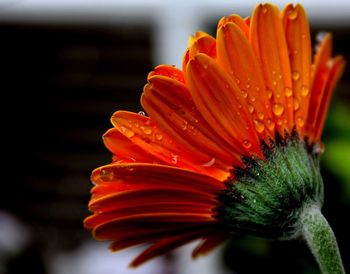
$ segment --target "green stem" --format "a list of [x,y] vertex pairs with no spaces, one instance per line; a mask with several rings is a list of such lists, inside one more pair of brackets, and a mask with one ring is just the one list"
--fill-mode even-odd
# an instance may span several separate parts
[[301,215],[302,231],[303,235],[306,240],[311,251],[319,265],[322,274],[346,274],[344,269],[334,233],[318,207],[316,206],[305,209]]

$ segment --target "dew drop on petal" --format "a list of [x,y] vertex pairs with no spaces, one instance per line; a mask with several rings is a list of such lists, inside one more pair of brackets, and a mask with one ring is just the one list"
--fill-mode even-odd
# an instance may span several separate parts
[[236,83],[239,84],[240,84],[240,79],[238,78],[236,78]]
[[277,123],[280,127],[282,125],[282,121],[283,120],[279,119],[278,118]]
[[254,120],[255,128],[256,129],[258,133],[262,133],[264,131],[265,127],[265,125],[260,121],[256,119]]
[[298,71],[294,71],[292,74],[292,78],[294,81],[298,81],[296,80],[300,79],[300,73]]
[[264,113],[262,112],[258,112],[258,118],[261,120],[263,120],[264,116]]
[[277,116],[281,116],[282,115],[284,111],[284,107],[283,105],[279,103],[275,103],[274,105],[273,103],[272,109],[273,113]]
[[302,86],[301,92],[302,96],[307,96],[309,93],[309,88],[305,86]]
[[146,135],[148,135],[152,134],[152,128],[147,126],[145,127],[143,127],[141,128]]
[[256,101],[256,97],[254,96],[250,96],[250,100],[251,102],[255,102]]
[[300,106],[299,100],[296,98],[295,97],[293,101],[294,103],[294,111],[298,110]]
[[305,123],[303,118],[302,117],[298,117],[296,120],[297,124],[299,127],[303,127]]
[[242,90],[242,94],[243,98],[247,98],[248,94],[246,91]]
[[292,89],[288,87],[287,87],[283,90],[285,91],[285,95],[288,97],[290,97],[292,94]]
[[249,84],[247,84],[246,87],[248,89],[252,86]]
[[273,94],[272,90],[268,89],[267,90],[267,95],[269,99],[271,99]]
[[99,175],[100,179],[102,179],[104,181],[109,181],[113,180],[114,176],[114,175],[113,171],[112,171],[108,169],[102,169]]
[[248,105],[248,109],[250,113],[253,113],[254,112],[254,108],[253,105],[249,104]]
[[138,115],[142,116],[146,116],[146,113],[144,111],[140,111],[139,110]]
[[295,9],[294,9],[288,12],[288,18],[291,20],[295,20],[297,18],[298,14],[297,10]]
[[271,119],[267,119],[266,124],[267,128],[271,131],[273,131],[275,127],[275,124],[273,120]]
[[161,141],[163,139],[163,135],[158,133],[156,134],[155,135],[156,140]]
[[203,67],[206,71],[208,68],[208,64],[203,64]]
[[243,140],[243,143],[244,147],[248,149],[251,148],[252,145],[250,141],[248,140]]
[[275,80],[271,83],[275,86],[277,85],[277,82]]
[[216,160],[213,156],[213,158],[211,160],[201,165],[204,167],[210,167],[214,165]]
[[266,7],[263,7],[263,11],[262,9],[263,14],[266,14],[268,11]]
[[276,94],[276,98],[280,98],[281,96],[281,95],[278,91]]

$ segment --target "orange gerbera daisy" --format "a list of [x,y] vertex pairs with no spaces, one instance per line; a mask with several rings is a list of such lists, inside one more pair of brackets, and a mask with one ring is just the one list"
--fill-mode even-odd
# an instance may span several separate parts
[[300,229],[300,222],[307,224],[309,215],[305,213],[305,208],[321,208],[323,196],[322,180],[319,175],[318,160],[320,152],[320,139],[332,91],[343,70],[345,62],[341,56],[331,57],[332,38],[330,34],[325,34],[312,60],[309,26],[304,10],[300,5],[287,5],[281,13],[275,5],[261,4],[254,9],[252,16],[244,19],[237,15],[224,16],[218,23],[216,38],[200,31],[189,39],[189,47],[184,56],[182,70],[166,65],[157,66],[149,75],[141,100],[142,105],[148,116],[124,111],[117,111],[111,118],[113,126],[103,137],[105,145],[114,155],[112,163],[95,169],[92,174],[93,188],[89,208],[94,214],[85,220],[86,228],[91,229],[95,238],[101,240],[113,240],[110,249],[114,251],[149,242],[149,247],[130,264],[136,266],[150,259],[196,239],[203,239],[193,253],[194,257],[206,253],[229,237],[233,230],[271,238],[292,238],[301,234],[306,235],[309,228]]

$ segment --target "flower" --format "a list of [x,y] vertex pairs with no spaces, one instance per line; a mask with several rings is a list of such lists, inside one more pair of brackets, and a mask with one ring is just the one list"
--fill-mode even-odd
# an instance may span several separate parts
[[118,111],[110,118],[114,127],[106,132],[103,138],[105,146],[114,154],[112,163],[95,169],[92,174],[93,188],[89,208],[94,214],[85,219],[85,227],[92,230],[94,238],[101,240],[113,240],[110,249],[114,251],[145,243],[151,245],[130,264],[135,266],[196,239],[202,240],[193,252],[194,257],[204,254],[227,239],[232,231],[241,231],[270,238],[293,238],[300,234],[299,220],[303,219],[305,208],[322,207],[323,189],[318,167],[318,159],[321,149],[320,139],[332,92],[346,64],[341,56],[331,57],[332,36],[328,33],[322,36],[313,59],[309,29],[305,12],[301,5],[287,5],[281,13],[275,5],[261,4],[254,9],[252,16],[244,19],[237,15],[224,16],[218,23],[216,39],[205,32],[197,32],[189,41],[189,47],[184,56],[182,70],[169,65],[160,65],[150,73],[141,98],[142,105],[147,114]]

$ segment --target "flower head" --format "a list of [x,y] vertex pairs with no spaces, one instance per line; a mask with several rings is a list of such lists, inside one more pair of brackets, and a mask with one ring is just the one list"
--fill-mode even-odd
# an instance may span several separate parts
[[104,144],[114,154],[112,163],[95,169],[92,174],[93,188],[89,208],[94,214],[85,220],[85,226],[92,231],[96,239],[113,241],[110,248],[114,251],[145,243],[151,245],[133,261],[131,265],[136,266],[150,259],[196,239],[203,239],[193,253],[194,257],[206,253],[229,237],[230,233],[236,230],[272,238],[293,237],[297,234],[297,220],[305,207],[306,200],[322,205],[322,181],[319,177],[317,160],[320,149],[320,139],[332,91],[345,66],[342,56],[331,57],[332,38],[330,34],[324,35],[313,57],[308,22],[302,5],[287,5],[281,13],[275,5],[262,3],[254,9],[252,16],[244,19],[237,15],[224,16],[218,23],[216,38],[199,31],[189,41],[189,47],[184,56],[182,70],[169,65],[160,65],[150,73],[141,98],[142,105],[148,116],[124,111],[117,111],[111,118],[113,126],[104,136]]

